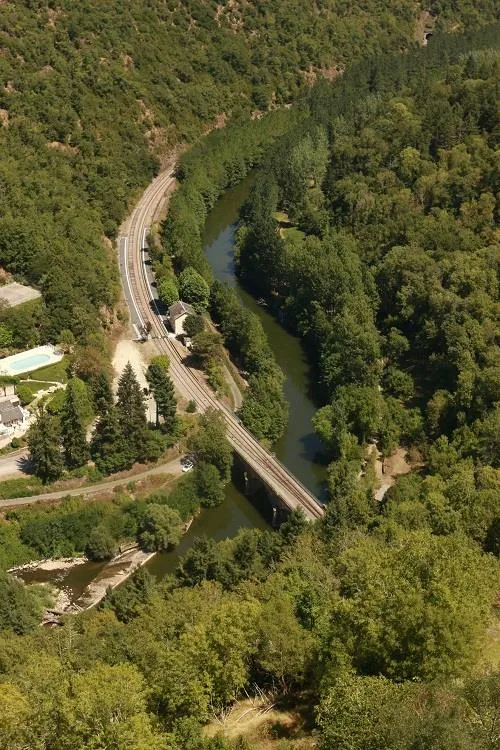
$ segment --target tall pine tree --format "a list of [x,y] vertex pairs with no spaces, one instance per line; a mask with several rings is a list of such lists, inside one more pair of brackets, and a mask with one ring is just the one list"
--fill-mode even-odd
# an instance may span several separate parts
[[89,454],[86,438],[85,424],[79,409],[73,386],[73,381],[70,380],[67,387],[64,404],[61,417],[61,435],[64,454],[64,459],[67,467],[71,469],[82,466],[87,462]]
[[105,372],[100,372],[96,377],[92,383],[92,389],[95,409],[98,415],[104,415],[113,405],[113,396],[110,381]]
[[157,415],[157,426],[159,422],[159,417],[163,417],[163,428],[167,433],[171,434],[174,430],[176,419],[176,402],[174,388],[172,381],[168,374],[167,369],[159,357],[152,360],[147,370],[146,377],[155,398]]
[[56,419],[46,411],[43,406],[39,406],[36,422],[31,427],[28,433],[27,440],[30,456],[35,475],[45,482],[51,482],[60,477],[63,471],[63,463],[60,450],[60,436]]
[[122,433],[127,445],[133,453],[135,459],[143,455],[147,431],[146,412],[143,393],[129,361],[119,379],[117,407],[118,419]]
[[98,469],[105,474],[111,474],[129,468],[133,465],[135,457],[130,447],[126,442],[120,426],[116,407],[112,404],[105,414],[101,416],[97,424],[91,443],[91,455]]

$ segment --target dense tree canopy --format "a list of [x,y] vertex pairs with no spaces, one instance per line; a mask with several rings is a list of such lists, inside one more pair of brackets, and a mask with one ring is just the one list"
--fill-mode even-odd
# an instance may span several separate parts
[[[202,723],[222,718],[235,699],[268,691],[273,703],[298,696],[312,707],[319,750],[495,750],[498,746],[498,670],[490,646],[498,581],[499,523],[496,229],[495,115],[498,59],[486,28],[474,47],[465,39],[441,40],[434,50],[362,63],[345,74],[335,87],[320,84],[299,114],[283,111],[242,128],[240,160],[230,135],[215,133],[222,156],[202,145],[183,161],[178,174],[185,180],[165,228],[164,273],[179,272],[201,291],[210,280],[201,252],[200,226],[219,192],[242,177],[279,135],[244,212],[239,261],[242,276],[256,293],[269,296],[288,324],[304,338],[318,371],[325,401],[314,422],[333,461],[328,473],[330,500],[323,523],[313,525],[294,513],[279,531],[246,529],[230,540],[197,539],[171,575],[157,586],[144,568],[94,610],[69,618],[57,630],[36,627],[41,604],[34,592],[0,574],[0,745],[14,749],[50,747],[54,750],[246,750],[246,742],[203,735]],[[349,61],[369,50],[403,47],[413,33],[415,8],[402,2],[348,7],[332,0],[312,6],[290,0],[273,3],[204,3],[99,3],[89,2],[46,7],[42,1],[3,5],[1,69],[8,121],[0,136],[10,149],[3,162],[0,252],[20,275],[43,286],[44,303],[3,326],[29,340],[69,329],[85,342],[72,359],[73,371],[91,382],[98,417],[91,453],[104,472],[124,467],[150,449],[142,392],[130,367],[122,377],[116,407],[102,365],[105,353],[96,338],[97,309],[112,303],[109,275],[112,262],[101,251],[101,233],[114,234],[129,192],[143,184],[156,167],[144,140],[188,138],[227,107],[247,109],[285,102],[299,91],[304,71]],[[150,550],[165,549],[180,540],[181,526],[203,505],[217,505],[231,473],[232,455],[220,414],[203,413],[188,442],[197,467],[175,485],[141,498],[118,494],[105,503],[68,498],[59,505],[15,509],[0,521],[0,561],[4,568],[33,558],[87,553],[94,559],[107,559],[121,542],[136,540]],[[280,375],[259,323],[237,306],[230,291],[213,283],[209,307],[227,347],[251,383],[241,416],[265,439],[275,439],[284,418]],[[422,468],[401,479],[375,504],[366,444],[375,439],[386,453],[399,443],[419,448]],[[29,437],[33,459],[49,479],[62,471],[58,417],[44,412]],[[493,3],[432,2],[436,27],[492,20]],[[68,458],[81,443],[68,430],[71,413],[79,414],[75,390],[62,411]],[[158,370],[149,374],[168,419],[173,409],[169,383]]]
[[[0,215],[0,258],[8,270],[41,288],[43,295],[42,315],[29,326],[29,342],[14,330],[14,347],[57,338],[62,330],[69,330],[82,342],[107,319],[117,296],[115,262],[108,243],[103,247],[103,235],[113,239],[131,197],[151,179],[163,154],[180,142],[192,141],[208,126],[231,117],[236,120],[251,112],[279,106],[296,98],[312,80],[364,55],[411,44],[418,10],[410,0],[388,1],[359,8],[329,0],[317,6],[292,0],[281,0],[270,7],[264,3],[149,2],[112,0],[103,4],[95,0],[47,2],[2,3],[0,34],[2,53],[0,65],[0,137],[2,197]],[[484,23],[494,16],[494,7],[472,12],[461,2],[442,15],[445,28],[463,18],[469,23]],[[243,176],[245,159],[235,156],[230,167],[233,181]],[[187,216],[183,225],[195,241],[190,252],[195,253],[198,228]],[[365,30],[367,13],[370,18],[369,32]]]

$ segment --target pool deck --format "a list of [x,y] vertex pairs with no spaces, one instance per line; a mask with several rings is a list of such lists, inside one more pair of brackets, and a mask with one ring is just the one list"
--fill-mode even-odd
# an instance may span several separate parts
[[9,356],[0,360],[0,375],[15,376],[38,369],[42,367],[57,363],[62,360],[63,354],[51,345],[44,345],[32,349]]

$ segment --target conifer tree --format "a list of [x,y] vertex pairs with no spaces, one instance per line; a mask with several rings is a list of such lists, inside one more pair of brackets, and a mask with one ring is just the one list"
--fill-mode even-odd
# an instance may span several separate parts
[[66,389],[65,400],[61,417],[61,436],[66,466],[71,469],[82,466],[87,462],[89,453],[86,438],[85,424],[78,406],[72,380],[70,380]]
[[43,406],[40,406],[35,423],[30,428],[27,439],[30,456],[35,475],[45,482],[55,481],[63,473],[63,463],[60,451],[60,438],[56,419],[46,411]]
[[132,451],[135,459],[142,454],[147,430],[146,412],[143,394],[132,367],[129,361],[123,371],[118,384],[118,394],[117,407],[118,419],[125,442]]
[[92,385],[95,409],[98,414],[101,415],[105,414],[113,404],[113,396],[109,379],[105,373],[101,372],[95,379]]
[[116,407],[112,404],[106,413],[101,416],[96,427],[91,444],[91,455],[98,469],[105,474],[117,472],[131,467],[135,458],[130,447],[126,442],[120,426]]
[[175,425],[176,409],[176,402],[174,388],[172,381],[165,367],[159,358],[154,358],[151,362],[146,373],[146,377],[153,393],[155,399],[157,410],[157,426],[159,422],[159,416],[163,417],[163,424],[164,430],[168,433],[172,433]]

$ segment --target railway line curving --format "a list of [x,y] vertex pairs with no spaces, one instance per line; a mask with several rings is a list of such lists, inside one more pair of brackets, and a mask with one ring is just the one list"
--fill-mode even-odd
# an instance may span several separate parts
[[170,363],[170,374],[176,387],[186,398],[195,400],[201,410],[212,408],[221,411],[227,426],[227,436],[233,448],[280,500],[290,509],[302,508],[307,518],[313,520],[321,517],[324,513],[323,508],[309,490],[282,464],[263,447],[260,443],[239,421],[235,414],[215,396],[199,372],[184,362],[184,351],[177,342],[168,336],[146,273],[143,252],[146,229],[164,201],[167,193],[175,186],[175,178],[170,171],[159,175],[147,188],[131,214],[127,230],[120,238],[120,267],[125,294],[132,315],[140,326],[148,320],[151,324],[150,337],[159,352],[168,355]]

